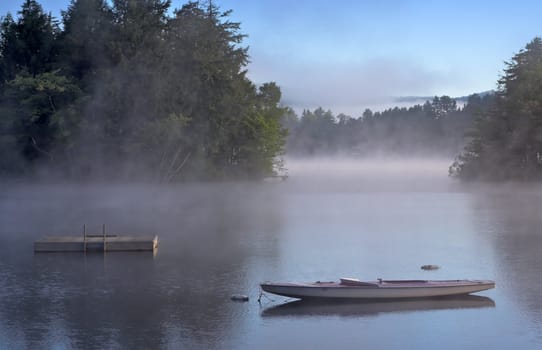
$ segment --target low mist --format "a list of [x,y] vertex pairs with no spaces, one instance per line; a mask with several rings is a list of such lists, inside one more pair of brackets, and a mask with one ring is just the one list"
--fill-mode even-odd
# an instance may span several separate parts
[[331,157],[324,157],[320,158],[287,158],[286,163],[290,177],[289,181],[293,184],[303,187],[312,185],[321,190],[329,189],[338,190],[342,192],[373,191],[421,191],[448,190],[457,183],[448,177],[449,159],[425,158],[377,157],[373,158]]

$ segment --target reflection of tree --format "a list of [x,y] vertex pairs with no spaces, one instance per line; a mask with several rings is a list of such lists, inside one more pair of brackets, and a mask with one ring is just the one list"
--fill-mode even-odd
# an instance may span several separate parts
[[[229,184],[192,187],[140,189],[128,188],[106,191],[94,188],[74,191],[63,196],[64,206],[58,201],[52,207],[50,197],[56,195],[47,190],[34,196],[33,206],[11,207],[3,197],[5,211],[0,216],[16,214],[20,222],[38,215],[37,223],[25,222],[25,230],[41,233],[41,227],[59,227],[58,221],[64,220],[62,226],[78,228],[84,222],[107,222],[111,232],[144,233],[159,233],[160,244],[157,255],[142,253],[74,254],[31,254],[32,237],[8,238],[12,227],[0,226],[0,245],[11,248],[11,253],[0,256],[0,340],[22,348],[51,348],[56,345],[78,348],[156,348],[166,345],[181,348],[205,348],[220,347],[234,335],[239,305],[228,300],[231,293],[243,291],[249,283],[244,273],[248,257],[254,253],[254,235],[276,231],[280,222],[276,218],[273,198],[251,186]],[[65,209],[77,198],[86,198],[67,214]]]
[[498,193],[481,194],[477,198],[477,210],[486,214],[479,217],[480,223],[488,239],[495,247],[497,263],[497,282],[498,288],[502,289],[528,314],[539,324],[542,322],[542,299],[540,298],[539,287],[542,283],[542,255],[540,251],[542,244],[542,215],[542,201],[539,193],[528,193],[524,188],[517,192],[510,191]]
[[86,256],[79,254],[38,254],[34,256],[33,263],[22,262],[25,266],[12,275],[10,280],[3,282],[12,286],[9,298],[2,298],[0,305],[2,318],[7,320],[24,348],[49,348],[61,345],[69,345],[75,348],[109,348],[108,344],[125,344],[137,347],[151,348],[156,339],[161,339],[163,335],[162,324],[155,319],[157,315],[163,308],[159,295],[153,295],[153,267],[152,254],[130,254],[118,253],[105,256],[90,254]]

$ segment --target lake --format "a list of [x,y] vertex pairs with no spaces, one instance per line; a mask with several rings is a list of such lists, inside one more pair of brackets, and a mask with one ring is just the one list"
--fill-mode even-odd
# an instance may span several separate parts
[[[0,348],[19,349],[323,349],[335,348],[418,349],[542,349],[542,207],[542,186],[530,184],[461,184],[447,177],[447,161],[288,161],[289,177],[286,181],[207,183],[168,185],[116,184],[30,184],[10,182],[0,186]],[[258,282],[336,280],[340,277],[367,279],[495,279],[497,288],[470,297],[444,300],[344,303],[308,303],[265,294],[258,303]],[[33,241],[46,235],[81,234],[83,224],[98,234],[104,222],[112,233],[157,234],[161,242],[156,253],[55,253],[33,254]],[[248,294],[251,300],[245,303],[230,301],[231,294]],[[424,271],[419,268],[426,263],[442,266],[438,270]]]

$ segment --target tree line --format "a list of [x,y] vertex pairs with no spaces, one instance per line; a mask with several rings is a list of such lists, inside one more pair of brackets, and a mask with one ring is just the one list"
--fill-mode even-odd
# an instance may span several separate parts
[[280,106],[281,90],[274,82],[265,83],[258,87],[246,77],[246,68],[249,57],[241,42],[245,36],[240,30],[240,24],[229,20],[230,11],[223,12],[211,1],[190,1],[178,9],[171,9],[171,0],[72,0],[59,20],[46,13],[36,0],[25,0],[15,18],[10,13],[2,18],[0,26],[0,174],[16,176],[33,174],[40,169],[53,175],[77,178],[110,177],[172,181],[190,178],[211,179],[238,177],[258,177],[271,174],[281,167],[280,156],[284,151],[286,132],[280,123],[285,110]]
[[464,135],[472,125],[477,115],[489,109],[493,102],[494,95],[490,93],[481,95],[476,94],[469,96],[465,106],[458,106],[456,100],[448,96],[436,96],[430,101],[409,107],[397,107],[375,112],[367,108],[360,117],[355,118],[342,114],[335,115],[332,111],[321,108],[303,111],[299,118],[291,109],[286,115],[284,123],[289,132],[287,147],[289,154],[300,156],[331,155],[366,156],[384,155],[389,156],[439,156],[452,157],[463,148],[465,140]]
[[290,132],[288,139],[288,153],[303,155],[334,154],[340,153],[351,155],[433,155],[456,156],[448,170],[450,176],[464,180],[508,181],[513,180],[542,180],[542,39],[537,36],[507,62],[495,92],[470,96],[464,106],[458,106],[454,99],[447,96],[436,97],[431,101],[408,108],[393,108],[380,112],[365,111],[360,117],[354,118],[341,114],[336,116],[330,111],[321,108],[303,111],[299,119],[293,111],[289,110],[284,122]]

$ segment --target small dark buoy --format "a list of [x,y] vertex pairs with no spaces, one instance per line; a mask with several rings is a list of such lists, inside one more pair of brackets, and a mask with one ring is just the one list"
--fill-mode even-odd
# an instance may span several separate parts
[[239,294],[234,294],[229,298],[233,301],[235,301],[244,302],[249,301],[249,297],[247,295]]
[[420,267],[422,268],[420,269],[425,270],[436,270],[440,268],[438,265],[424,265]]

